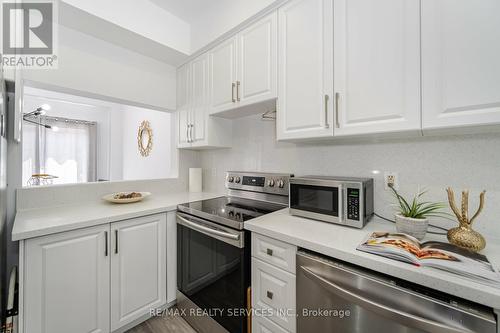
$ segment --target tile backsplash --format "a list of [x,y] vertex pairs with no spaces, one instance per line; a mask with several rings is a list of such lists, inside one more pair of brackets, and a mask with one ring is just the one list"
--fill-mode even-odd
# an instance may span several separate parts
[[[489,238],[500,238],[500,134],[484,134],[388,139],[374,139],[330,141],[311,143],[298,143],[276,142],[275,125],[274,121],[263,121],[257,115],[233,121],[233,133],[239,133],[233,139],[232,149],[211,150],[201,152],[201,164],[204,170],[204,191],[223,191],[225,171],[231,170],[278,172],[290,172],[297,176],[309,174],[340,176],[352,176],[373,177],[375,181],[375,210],[378,214],[392,218],[394,213],[392,206],[393,199],[390,193],[384,189],[383,176],[385,171],[398,172],[400,191],[406,195],[414,194],[420,187],[428,190],[427,200],[447,201],[445,187],[452,186],[458,196],[462,189],[471,189],[469,208],[472,213],[477,209],[480,191],[487,189],[484,211],[475,223],[475,228]],[[444,220],[431,220],[432,223],[448,227],[456,223]]]

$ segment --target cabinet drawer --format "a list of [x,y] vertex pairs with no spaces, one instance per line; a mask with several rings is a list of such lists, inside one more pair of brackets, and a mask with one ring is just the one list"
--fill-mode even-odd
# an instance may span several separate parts
[[288,333],[288,331],[287,331],[271,321],[264,317],[260,316],[255,316],[253,317],[252,318],[252,333]]
[[297,250],[296,246],[279,241],[256,233],[252,233],[252,256],[283,269],[295,275],[296,250]]
[[296,276],[252,257],[252,305],[254,309],[261,310],[267,315],[270,320],[291,332],[295,332],[296,326],[296,319],[295,315],[296,307]]

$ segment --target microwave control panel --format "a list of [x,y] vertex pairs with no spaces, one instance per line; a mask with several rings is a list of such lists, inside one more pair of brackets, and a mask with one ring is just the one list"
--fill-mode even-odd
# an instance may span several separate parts
[[360,189],[354,188],[348,188],[347,191],[347,216],[349,220],[358,220],[359,222],[360,214]]

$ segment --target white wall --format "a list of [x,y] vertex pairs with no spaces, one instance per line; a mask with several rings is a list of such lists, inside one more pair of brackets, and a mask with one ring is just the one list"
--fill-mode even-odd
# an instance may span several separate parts
[[[319,144],[307,144],[279,143],[275,141],[275,123],[271,121],[262,121],[257,116],[233,121],[234,131],[239,134],[233,138],[233,149],[206,151],[201,153],[202,166],[204,170],[204,190],[213,191],[223,189],[225,170],[241,170],[275,172],[289,172],[299,175],[311,174],[341,176],[366,176],[375,178],[375,211],[388,217],[394,217],[391,206],[393,199],[383,186],[383,171],[395,171],[399,173],[401,191],[405,194],[413,194],[419,186],[429,189],[428,200],[447,201],[445,187],[452,186],[458,194],[463,189],[471,189],[470,206],[471,212],[477,209],[479,194],[483,189],[487,190],[485,208],[474,226],[486,236],[500,239],[500,134],[451,136],[404,139],[388,139],[377,142],[366,141],[354,143],[332,141]],[[380,170],[381,174],[373,175],[372,170]],[[214,178],[210,177],[214,171],[218,175]],[[439,222],[449,226],[447,221]]]
[[87,93],[135,103],[140,106],[163,109],[175,110],[176,106],[176,69],[172,66],[166,64],[70,29],[59,26],[59,69],[40,69],[23,71],[24,79],[54,86],[80,91]]
[[213,2],[203,10],[193,14],[190,20],[191,26],[191,49],[193,53],[202,47],[211,42],[218,37],[273,3],[277,0],[219,0]]
[[190,27],[189,23],[173,15],[169,12],[158,6],[154,2],[147,0],[118,0],[112,1],[108,0],[104,1],[100,0],[62,0],[65,2],[89,13],[148,38],[154,41],[167,46],[184,53],[189,54],[190,50]]
[[[130,107],[126,107],[122,111],[123,127],[122,139],[123,153],[123,158],[122,162],[123,168],[123,180],[150,179],[156,179],[173,177],[171,168],[173,153],[173,141],[174,137],[171,131],[171,119],[172,115],[169,113]],[[153,143],[152,150],[149,156],[143,158],[138,149],[138,140],[137,136],[139,127],[144,119],[150,122],[153,133]]]

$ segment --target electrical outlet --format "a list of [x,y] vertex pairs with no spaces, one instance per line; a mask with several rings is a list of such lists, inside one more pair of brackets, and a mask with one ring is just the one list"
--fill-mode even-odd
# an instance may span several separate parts
[[398,173],[396,172],[385,172],[384,175],[384,186],[385,190],[389,190],[391,187],[398,191],[399,187],[399,180]]

